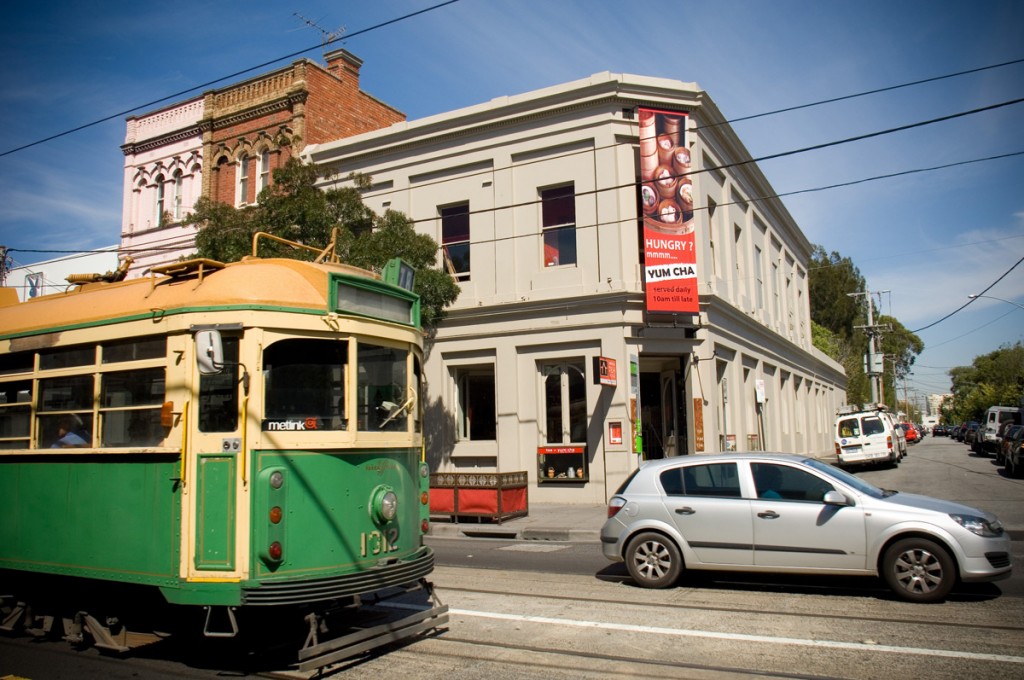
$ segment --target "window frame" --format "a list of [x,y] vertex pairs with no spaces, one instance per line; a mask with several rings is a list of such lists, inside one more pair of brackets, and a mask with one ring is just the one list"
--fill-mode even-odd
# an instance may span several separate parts
[[256,191],[257,195],[264,189],[270,186],[271,173],[270,162],[270,149],[264,149],[257,158],[257,186]]
[[240,207],[248,205],[249,167],[249,160],[250,158],[248,154],[244,154],[237,160],[236,177],[236,207]]
[[[489,442],[497,442],[497,377],[494,363],[452,366],[450,370],[452,378],[454,395],[453,403],[456,410],[456,441]],[[491,404],[480,417],[485,418],[490,417],[488,428],[482,423],[478,426],[474,417],[474,408],[482,404]],[[471,384],[481,377],[490,379],[490,391],[481,397],[479,389]],[[474,433],[490,436],[474,436]]]
[[156,191],[155,198],[155,207],[154,226],[159,227],[164,226],[164,207],[166,198],[165,193],[165,176],[161,173],[154,178]]
[[[538,188],[538,196],[540,213],[542,260],[543,268],[577,266],[578,261],[577,218],[575,182],[557,184]],[[562,239],[570,233],[572,244],[571,261],[566,261],[567,250],[563,255],[563,249],[568,245],[568,238],[564,244]],[[571,221],[559,220],[562,215],[560,210],[564,210],[571,201]]]
[[[458,281],[469,281],[471,277],[471,223],[470,204],[468,200],[462,202],[447,204],[437,208],[445,269]],[[457,246],[460,250],[465,249],[465,256],[452,257],[451,249]],[[450,236],[445,232],[450,229],[455,233]],[[465,238],[461,238],[463,229],[463,219]],[[464,270],[460,268],[464,260]]]

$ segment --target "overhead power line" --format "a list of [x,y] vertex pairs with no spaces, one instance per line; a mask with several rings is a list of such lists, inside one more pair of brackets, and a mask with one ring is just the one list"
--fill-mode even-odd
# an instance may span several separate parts
[[1024,261],[1024,256],[1001,275],[991,284],[973,297],[969,298],[968,302],[965,303],[945,316],[932,323],[910,332],[915,334],[921,331],[932,327],[948,319],[971,304],[975,302],[978,297],[983,295],[997,284],[1014,270],[1018,266]]
[[727,121],[713,123],[693,128],[697,130],[725,124],[730,124],[803,109],[830,103],[833,103],[928,83],[1017,64],[1024,63],[1024,58],[1000,63],[904,83],[831,98],[817,101],[731,119]]
[[1,157],[45,143],[129,114],[138,110],[152,107],[172,99],[177,99],[197,90],[207,88],[224,81],[238,77],[256,70],[264,68],[285,60],[294,58],[342,40],[347,40],[454,3],[460,0],[448,0],[363,29],[326,40],[317,45],[282,56],[184,90],[166,96],[104,117],[0,153]]
[[[154,106],[190,93],[283,61],[297,57],[319,48],[324,48],[336,42],[349,39],[458,2],[458,0],[446,0],[435,5],[350,33],[338,35],[334,33],[325,34],[319,46],[311,47],[249,67],[144,104],[138,105],[125,110],[0,153],[1,157],[57,139],[131,113]],[[743,121],[866,96],[999,68],[1024,63],[1024,57],[1008,61],[956,72],[817,101],[737,118],[712,124],[705,127]]]

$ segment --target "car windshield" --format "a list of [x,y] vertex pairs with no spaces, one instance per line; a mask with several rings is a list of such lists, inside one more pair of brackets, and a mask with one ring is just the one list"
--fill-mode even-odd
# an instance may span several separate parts
[[852,474],[816,459],[807,459],[803,462],[808,466],[833,478],[855,489],[860,492],[876,498],[883,498],[893,494],[891,492],[885,491],[868,483]]

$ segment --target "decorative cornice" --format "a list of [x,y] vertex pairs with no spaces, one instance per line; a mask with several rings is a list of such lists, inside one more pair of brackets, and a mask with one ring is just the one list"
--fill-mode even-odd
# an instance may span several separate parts
[[289,110],[297,104],[304,103],[308,96],[307,90],[287,95],[277,100],[221,118],[206,118],[199,124],[205,131],[214,131],[226,128],[284,110]]
[[143,142],[122,144],[121,149],[125,156],[146,152],[164,146],[189,139],[191,137],[195,137],[197,142],[201,142],[203,127],[200,123],[187,128],[155,138],[147,140]]

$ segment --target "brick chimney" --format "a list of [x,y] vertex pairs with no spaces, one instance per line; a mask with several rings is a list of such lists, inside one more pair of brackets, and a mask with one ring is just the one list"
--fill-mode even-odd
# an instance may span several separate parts
[[359,74],[363,61],[351,53],[344,49],[338,49],[323,55],[327,64],[327,71],[336,77],[347,82],[351,79],[351,83],[357,90],[359,87]]

